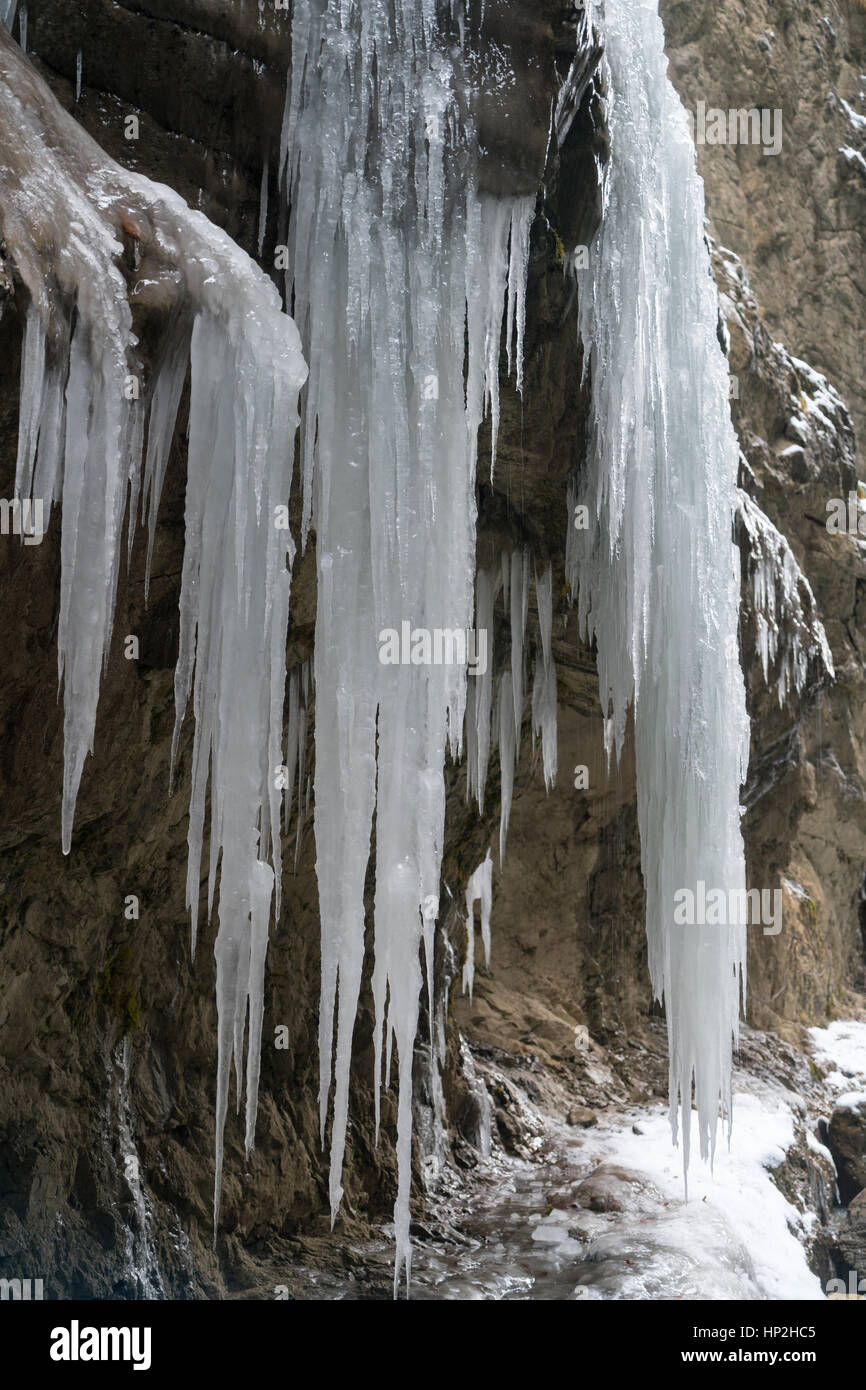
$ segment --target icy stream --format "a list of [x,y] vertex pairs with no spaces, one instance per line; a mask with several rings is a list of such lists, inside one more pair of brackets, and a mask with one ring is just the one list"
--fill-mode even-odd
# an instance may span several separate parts
[[[665,1107],[627,1112],[578,1140],[565,1127],[548,1130],[543,1164],[501,1158],[483,1178],[472,1215],[460,1225],[461,1241],[426,1242],[418,1248],[412,1297],[461,1300],[738,1299],[821,1298],[820,1283],[807,1267],[803,1246],[787,1224],[795,1221],[804,1237],[808,1226],[773,1185],[765,1165],[780,1161],[793,1134],[790,1114],[745,1092],[735,1093],[741,1118],[743,1153],[718,1159],[715,1176],[693,1174],[691,1200],[683,1202],[681,1169],[671,1150]],[[588,1197],[608,1210],[587,1210],[577,1201]]]
[[[415,1229],[412,1299],[473,1301],[720,1300],[822,1299],[820,1279],[807,1267],[806,1247],[816,1217],[789,1202],[770,1175],[795,1141],[796,1126],[805,1118],[804,1100],[773,1080],[739,1072],[734,1083],[740,1136],[736,1149],[717,1152],[714,1173],[703,1162],[693,1165],[689,1202],[684,1201],[680,1163],[671,1146],[665,1105],[614,1108],[589,1130],[575,1129],[523,1102],[538,1134],[526,1159],[505,1153],[499,1144],[466,1180],[430,1199],[425,1219]],[[382,1296],[386,1283],[390,1244],[388,1227],[381,1244],[350,1245],[354,1273],[348,1278],[309,1268],[299,1297],[358,1299]]]

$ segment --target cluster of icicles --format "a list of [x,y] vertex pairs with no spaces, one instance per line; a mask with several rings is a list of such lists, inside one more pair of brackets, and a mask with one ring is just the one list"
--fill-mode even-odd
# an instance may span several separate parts
[[[309,672],[289,682],[288,765],[283,740],[292,539],[284,525],[301,386],[302,545],[315,526],[317,558],[315,832],[321,920],[320,1115],[323,1141],[333,1093],[330,1163],[332,1220],[340,1206],[353,1034],[364,958],[365,884],[375,826],[374,969],[376,1104],[395,1049],[399,1067],[395,1281],[408,1272],[413,1059],[425,962],[430,1019],[445,813],[444,761],[466,755],[468,791],[482,811],[491,744],[500,747],[502,858],[524,713],[530,557],[517,549],[474,580],[478,426],[489,413],[495,460],[503,316],[508,364],[521,388],[526,273],[535,199],[491,199],[476,191],[474,129],[457,94],[466,86],[458,44],[443,52],[436,0],[396,0],[391,6],[295,0],[281,169],[291,204],[289,318],[271,281],[240,250],[172,192],[119,168],[64,113],[10,39],[0,31],[0,142],[16,154],[2,173],[2,231],[30,297],[22,373],[18,493],[62,502],[62,595],[58,645],[65,703],[64,850],[69,851],[76,793],[94,730],[100,676],[109,648],[127,493],[131,550],[140,500],[150,526],[148,557],[187,365],[190,369],[189,454],[173,764],[190,695],[194,710],[187,896],[195,930],[208,783],[211,803],[208,909],[213,910],[219,864],[216,1227],[232,1058],[241,1097],[246,1030],[246,1146],[254,1139],[269,920],[279,917],[284,790],[298,783],[297,848],[310,792],[304,759]],[[669,1006],[672,1114],[682,1097],[686,1153],[693,1076],[703,1150],[714,1138],[720,1098],[728,1100],[743,944],[737,932],[675,932],[669,915],[674,889],[696,878],[735,887],[743,875],[738,796],[748,735],[736,648],[737,602],[730,528],[736,460],[703,235],[703,206],[684,116],[666,79],[656,0],[607,0],[612,157],[606,212],[581,300],[581,332],[593,375],[595,531],[585,552],[570,530],[569,570],[587,630],[597,638],[602,691],[618,750],[633,701],[652,981]],[[510,667],[468,678],[465,665],[382,665],[377,637],[383,629],[484,630],[492,637],[497,599],[511,619]],[[538,634],[530,717],[548,787],[556,776],[556,675],[552,653],[552,573],[535,574]],[[130,306],[156,309],[167,324],[155,359],[142,372]],[[492,859],[488,853],[465,891],[468,919],[480,898],[484,947],[489,954]],[[127,386],[144,374],[140,400]]]
[[[376,636],[384,630],[468,631],[473,623],[478,429],[489,409],[494,459],[499,419],[499,363],[504,312],[507,356],[520,388],[528,246],[536,199],[492,199],[475,190],[473,126],[460,109],[460,58],[443,54],[436,0],[399,0],[391,7],[298,0],[293,9],[291,73],[283,134],[283,163],[292,211],[288,286],[310,367],[301,432],[303,487],[302,545],[314,518],[319,596],[314,657],[316,700],[315,826],[322,950],[319,1032],[321,1133],[324,1140],[333,1083],[330,1178],[332,1220],[341,1201],[351,1053],[365,950],[365,884],[375,822],[374,964],[373,977],[376,1124],[382,1076],[389,1075],[394,1044],[399,1064],[395,1280],[410,1263],[409,1223],[412,1117],[412,1061],[419,1018],[423,949],[430,1018],[434,1015],[433,970],[445,820],[445,756],[461,757],[468,704],[469,788],[481,805],[491,738],[492,669],[470,678],[464,664],[382,665]],[[497,714],[503,781],[501,852],[505,837],[515,748],[523,715],[523,641],[528,599],[529,559],[504,557],[501,578],[480,577],[476,628],[492,634],[494,589],[502,587],[512,619],[512,668],[500,681]],[[554,765],[555,675],[551,674],[549,602],[538,709],[549,775]]]
[[[29,296],[23,353],[17,493],[63,505],[58,671],[64,690],[65,759],[62,842],[67,853],[84,761],[92,746],[101,673],[109,652],[125,515],[131,554],[139,511],[149,524],[148,579],[158,508],[187,368],[190,388],[186,529],[172,767],[190,695],[194,710],[187,894],[195,940],[208,788],[210,792],[208,914],[217,903],[218,1062],[215,1227],[218,1217],[231,1064],[246,1101],[246,1144],[254,1142],[269,921],[280,912],[282,821],[297,783],[296,857],[311,788],[304,766],[310,667],[291,672],[288,682],[288,750],[284,761],[285,656],[293,546],[286,524],[299,393],[307,374],[299,336],[272,283],[249,258],[171,191],[121,169],[68,117],[4,31],[0,37],[0,135],[13,156],[3,174],[2,231]],[[392,98],[405,106],[378,114],[381,137],[418,121],[414,192],[423,208],[408,268],[399,257],[406,168],[396,145],[383,155],[383,187],[366,187],[356,107],[326,101],[326,82],[352,78],[367,93],[375,54],[406,55],[405,36],[343,34],[327,8],[295,6],[295,71],[316,75],[306,90],[289,89],[295,246],[310,247],[310,265],[294,264],[296,309],[313,369],[305,408],[303,539],[315,517],[320,594],[315,661],[319,730],[315,778],[317,862],[322,916],[322,1127],[325,1131],[336,993],[340,998],[331,1169],[332,1207],[337,1214],[348,1104],[349,1055],[363,956],[365,878],[375,803],[377,858],[375,993],[380,1012],[378,1060],[396,1044],[400,1068],[398,1264],[407,1263],[412,1054],[418,1017],[420,943],[424,940],[431,993],[435,913],[420,911],[438,891],[444,821],[446,740],[460,757],[468,684],[465,665],[387,668],[378,661],[377,632],[408,618],[417,627],[465,632],[473,620],[477,433],[486,409],[498,425],[498,354],[506,299],[509,349],[520,375],[528,241],[535,200],[499,204],[455,187],[449,167],[466,134],[457,112],[453,74],[433,42],[433,6]],[[523,717],[530,558],[518,550],[480,583],[478,620],[490,637],[489,659],[470,692],[471,793],[482,801],[491,742],[501,744],[505,783],[512,783]],[[551,651],[551,572],[537,580],[540,627],[532,709],[549,783],[555,772],[555,674]],[[515,625],[510,670],[497,681],[492,670],[493,605],[499,594]],[[132,328],[137,305],[166,322],[156,352],[146,360]],[[340,148],[346,156],[354,206],[336,175],[310,158]],[[326,23],[333,71],[300,61],[306,46],[318,52]],[[411,363],[410,400],[395,392],[395,363]],[[463,392],[463,331],[470,326],[469,389]],[[490,857],[484,895],[484,940],[489,949]],[[383,206],[385,177],[399,169],[403,180]],[[325,140],[323,110],[346,128]],[[500,849],[504,852],[511,792],[504,797]]]
[[[206,797],[210,780],[209,912],[213,907],[219,866],[219,928],[215,946],[219,1006],[216,1193],[220,1190],[223,1130],[233,1055],[241,1094],[244,1030],[250,1013],[246,1062],[246,1143],[252,1145],[257,1104],[265,959],[270,915],[280,911],[282,790],[275,770],[282,765],[286,648],[293,542],[281,519],[289,497],[299,392],[307,374],[297,331],[270,279],[227,237],[170,190],[120,168],[66,114],[5,32],[0,29],[0,145],[5,151],[0,192],[2,234],[29,295],[22,366],[16,494],[62,505],[58,671],[64,690],[63,850],[70,852],[75,803],[86,755],[92,748],[101,672],[109,654],[125,513],[131,553],[140,504],[149,521],[148,578],[157,511],[186,373],[190,368],[187,485],[172,767],[178,754],[180,727],[191,695],[194,709],[187,891],[195,946]],[[142,362],[131,316],[136,304],[161,316],[167,325],[152,360]]]

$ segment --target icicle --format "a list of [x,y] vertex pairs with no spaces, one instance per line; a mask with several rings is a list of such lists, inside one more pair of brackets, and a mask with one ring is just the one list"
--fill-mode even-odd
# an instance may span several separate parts
[[265,157],[263,165],[261,181],[257,250],[259,258],[262,257],[267,227],[269,183],[269,161]]
[[[250,952],[248,993],[249,1001],[249,1024],[246,1083],[245,1148],[248,1156],[254,1145],[261,1057],[261,1041],[264,1007],[264,978],[271,900],[274,884],[274,871],[260,860],[252,868],[250,920]],[[241,1001],[240,1008],[244,1010],[245,1001]]]
[[498,699],[498,743],[500,763],[501,797],[499,849],[500,853],[500,871],[504,865],[505,850],[512,798],[516,756],[518,751],[514,725],[513,709],[512,676],[510,670],[500,677]]
[[533,746],[537,735],[541,738],[545,785],[548,792],[555,784],[558,760],[557,743],[557,686],[556,669],[552,654],[552,567],[548,566],[540,582],[536,573],[535,584],[538,613],[540,650],[537,643],[536,648],[532,701]]
[[13,24],[17,6],[17,0],[0,0],[0,24],[10,32]]
[[[183,308],[177,308],[165,334],[162,352],[154,373],[148,417],[148,434],[142,494],[142,505],[148,521],[148,534],[145,579],[145,599],[148,599],[158,511],[181,396],[189,362],[192,327],[191,319]],[[135,538],[135,528],[129,527],[129,550],[130,558]]]
[[496,576],[482,569],[477,575],[475,621],[476,631],[487,633],[487,663],[485,671],[470,682],[467,704],[467,799],[475,797],[480,812],[483,816],[491,737],[491,718],[493,694],[494,641],[494,602],[498,587]]
[[[274,522],[289,499],[298,392],[306,375],[297,332],[270,280],[234,243],[174,193],[116,165],[64,111],[12,41],[0,29],[0,146],[11,154],[0,168],[0,231],[30,296],[23,353],[17,489],[62,499],[61,572],[58,662],[64,689],[63,850],[69,854],[75,803],[86,753],[92,747],[100,676],[110,645],[127,487],[137,504],[145,412],[149,413],[144,495],[152,531],[188,354],[190,363],[190,408],[184,551],[172,764],[178,751],[181,720],[192,692],[194,711],[187,892],[195,943],[207,782],[211,799],[209,905],[213,902],[221,857],[217,956],[218,1058],[214,1219],[218,1220],[224,1125],[233,1052],[240,1086],[244,1024],[248,1007],[246,1138],[252,1145],[258,1080],[264,960],[271,901],[280,875],[279,835],[268,837],[280,803],[273,781],[280,757],[292,538]],[[121,235],[134,242],[135,301],[164,317],[164,333],[142,398],[126,388],[143,377],[123,273]]]
[[[340,1205],[352,1040],[364,953],[364,892],[374,808],[376,815],[374,1062],[377,1089],[394,1042],[399,1062],[395,1281],[409,1265],[412,1063],[421,985],[421,940],[430,994],[444,832],[446,739],[458,753],[467,701],[467,669],[461,664],[387,665],[379,661],[380,635],[409,625],[420,633],[470,628],[473,602],[477,431],[487,407],[496,438],[501,330],[510,275],[512,335],[520,353],[530,223],[535,200],[501,201],[477,196],[471,173],[474,133],[465,123],[457,93],[467,80],[458,50],[440,47],[435,0],[398,0],[393,7],[297,0],[293,10],[292,65],[281,143],[281,163],[288,171],[291,207],[289,288],[311,361],[301,447],[304,488],[302,540],[315,514],[318,578],[315,660],[317,703],[315,826],[322,938],[319,1104],[322,1136],[334,1085],[330,1178],[332,1220]],[[464,394],[464,347],[467,322],[469,347]]]
[[83,55],[82,50],[78,49],[76,57],[76,70],[75,93],[75,99],[76,103],[80,101],[82,88],[83,66]]
[[539,632],[542,648],[542,660],[545,667],[552,661],[552,633],[553,611],[552,586],[552,566],[549,564],[540,583],[536,572],[535,579],[536,597],[539,625]]
[[28,24],[28,11],[26,7],[22,6],[19,11],[19,43],[23,53],[27,54]]
[[521,738],[524,698],[524,644],[526,623],[528,611],[529,581],[529,558],[528,549],[521,552],[515,551],[512,557],[511,568],[510,610],[512,691],[515,729],[515,745],[519,749]]
[[306,740],[310,694],[310,660],[294,667],[289,674],[289,685],[287,759],[283,781],[285,792],[283,804],[283,819],[287,828],[290,820],[292,804],[296,805],[296,830],[295,863],[296,869],[300,851],[304,823],[309,810],[310,792],[310,779],[305,777]]
[[480,900],[482,940],[485,954],[485,964],[489,967],[491,946],[490,925],[492,902],[492,858],[489,848],[485,859],[472,874],[467,885],[465,899],[467,918],[467,954],[462,977],[462,986],[464,994],[468,990],[471,1000],[474,986],[474,903]]
[[522,394],[523,382],[523,345],[525,314],[527,273],[529,257],[529,240],[535,207],[535,199],[525,199],[518,202],[512,210],[510,237],[510,258],[508,276],[508,292],[506,349],[508,373],[512,373],[513,357],[516,370],[516,390]]
[[497,450],[500,412],[499,393],[499,370],[503,297],[508,294],[508,366],[511,371],[512,337],[516,337],[518,385],[522,388],[522,348],[530,229],[535,214],[535,197],[511,201],[481,197],[476,214],[478,221],[477,237],[486,250],[483,262],[475,268],[476,274],[468,283],[467,304],[469,359],[466,393],[467,411],[474,458],[477,458],[477,431],[488,408],[491,420],[491,483],[494,475]]
[[468,993],[471,1001],[473,997],[474,974],[475,937],[474,914],[472,905],[467,902],[466,940],[466,956],[462,973],[462,994]]
[[801,570],[786,539],[745,492],[738,490],[738,521],[745,535],[748,556],[747,569],[751,571],[751,595],[757,642],[765,684],[775,682],[778,701],[781,708],[792,692],[801,693],[810,674],[813,682],[835,676],[831,651],[810,584]]
[[596,524],[586,533],[569,528],[569,581],[578,589],[581,626],[596,638],[602,704],[617,753],[623,744],[628,704],[634,704],[638,805],[647,906],[649,964],[655,995],[665,1000],[669,1041],[671,1124],[676,1139],[678,1102],[682,1121],[684,1168],[688,1168],[693,1080],[701,1154],[713,1152],[720,1108],[730,1117],[732,1040],[737,1038],[741,978],[745,972],[745,926],[679,926],[674,922],[675,892],[703,883],[727,891],[746,887],[739,796],[748,761],[749,729],[738,652],[739,556],[731,537],[739,450],[729,414],[727,368],[717,338],[718,306],[704,235],[704,199],[686,114],[669,81],[657,0],[605,0],[604,20],[610,93],[608,118],[612,151],[604,191],[604,215],[580,289],[580,331],[592,380],[592,449],[582,498]]

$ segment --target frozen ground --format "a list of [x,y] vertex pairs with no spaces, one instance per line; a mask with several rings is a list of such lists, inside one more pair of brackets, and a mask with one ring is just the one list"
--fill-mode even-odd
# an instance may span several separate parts
[[[823,1299],[821,1280],[809,1268],[807,1253],[812,1246],[826,1258],[827,1235],[843,1210],[835,1205],[835,1172],[829,1152],[819,1140],[819,1121],[828,1117],[839,1097],[866,1080],[866,1024],[842,1021],[810,1032],[814,1061],[774,1036],[744,1028],[734,1082],[732,1139],[721,1137],[712,1168],[693,1155],[685,1201],[681,1150],[672,1146],[667,1106],[660,1096],[645,1103],[629,1102],[615,1061],[626,1061],[626,1079],[641,1090],[659,1081],[662,1035],[657,1046],[585,1043],[575,1072],[586,1101],[567,1122],[575,1079],[535,1060],[479,1047],[468,1058],[477,1086],[486,1085],[491,1104],[477,1145],[457,1142],[458,1166],[444,1165],[439,1186],[412,1221],[412,1299],[477,1301],[712,1300],[761,1301]],[[388,1299],[393,1295],[393,1226],[379,1227],[372,1239],[358,1239],[338,1227],[334,1234],[310,1230],[268,1253],[278,1282],[296,1299]],[[513,1123],[508,1153],[497,1118],[504,1105]],[[234,1296],[262,1298],[262,1269],[254,1284]]]
[[666,1106],[624,1110],[576,1138],[574,1130],[548,1122],[542,1163],[492,1159],[470,1217],[460,1226],[468,1244],[423,1243],[416,1256],[413,1298],[480,1299],[821,1299],[821,1285],[808,1268],[803,1243],[813,1222],[784,1197],[770,1175],[794,1140],[794,1109],[780,1089],[758,1082],[735,1093],[735,1141],[717,1152],[714,1166],[693,1163],[687,1203],[684,1198],[681,1153],[672,1147]]
[[814,1056],[824,1070],[831,1068],[825,1077],[825,1083],[832,1091],[846,1093],[866,1089],[866,1022],[854,1020],[836,1020],[824,1028],[810,1028],[809,1032]]

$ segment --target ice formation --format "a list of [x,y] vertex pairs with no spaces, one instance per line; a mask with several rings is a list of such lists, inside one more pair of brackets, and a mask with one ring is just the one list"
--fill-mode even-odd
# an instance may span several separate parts
[[476,581],[475,610],[475,630],[488,633],[488,658],[485,671],[470,682],[467,697],[466,730],[467,800],[476,799],[479,811],[483,816],[491,740],[491,726],[494,686],[494,612],[499,576],[485,568],[478,570]]
[[541,740],[544,777],[546,787],[549,791],[555,783],[557,771],[557,687],[556,668],[552,653],[552,625],[553,619],[552,568],[549,564],[540,582],[536,574],[536,592],[539,632],[536,647],[532,699],[532,730],[534,747],[536,738]]
[[[480,815],[484,812],[486,782],[491,748],[498,748],[500,767],[500,868],[504,862],[515,772],[520,751],[525,697],[526,635],[529,604],[530,559],[528,549],[503,550],[496,569],[480,568],[476,582],[475,628],[488,632],[487,667],[484,675],[469,683],[466,716],[467,799],[476,799]],[[535,589],[539,623],[531,704],[533,749],[540,734],[545,782],[548,791],[555,784],[557,761],[556,669],[552,653],[552,571],[549,565],[540,580],[535,574]],[[511,652],[507,669],[494,678],[494,615],[498,598],[510,623]]]
[[284,806],[284,823],[288,825],[294,785],[297,780],[295,846],[294,863],[297,868],[309,800],[309,779],[305,780],[305,763],[308,714],[312,683],[311,662],[308,660],[293,668],[289,677],[289,704],[287,750],[288,761],[285,771],[284,784],[286,795]]
[[265,158],[263,164],[261,179],[257,245],[257,254],[261,259],[267,228],[269,188],[269,160]]
[[480,904],[482,941],[485,955],[485,964],[489,967],[491,944],[490,926],[492,903],[492,860],[489,848],[486,857],[471,875],[466,889],[465,900],[467,919],[467,951],[462,978],[462,989],[472,997],[474,981],[474,905],[477,900]]
[[745,987],[745,925],[677,927],[673,920],[674,893],[700,880],[726,890],[746,887],[739,797],[748,762],[749,729],[738,649],[740,558],[731,538],[739,451],[729,412],[727,367],[717,339],[718,305],[704,233],[704,199],[687,118],[669,80],[657,0],[607,0],[604,5],[611,154],[604,187],[604,214],[581,283],[579,328],[592,378],[591,458],[579,491],[594,523],[589,532],[569,528],[568,567],[582,626],[595,639],[609,753],[622,747],[630,705],[633,709],[643,876],[646,885],[649,964],[655,996],[665,999],[670,1057],[670,1121],[676,1139],[680,1117],[687,1173],[694,1085],[700,1148],[704,1157],[715,1148],[720,1106],[730,1117],[732,1041],[737,1039],[741,983]]
[[[525,707],[530,558],[516,549],[474,582],[478,427],[489,412],[495,461],[503,316],[508,364],[520,386],[532,198],[496,199],[478,194],[460,43],[441,44],[436,0],[397,0],[390,6],[296,0],[281,162],[291,199],[289,288],[311,366],[302,427],[303,544],[315,524],[317,561],[315,830],[322,936],[319,1105],[323,1140],[333,1085],[330,1174],[332,1220],[341,1200],[353,1033],[364,957],[365,881],[375,831],[375,1061],[377,1090],[395,1047],[399,1065],[396,1281],[409,1266],[412,1071],[424,956],[430,1005],[444,825],[446,754],[460,755],[467,716],[468,790],[482,808],[492,741],[500,748],[502,860]],[[109,649],[124,516],[148,515],[151,541],[185,374],[190,365],[189,454],[173,762],[189,697],[195,713],[187,891],[195,935],[208,784],[211,792],[208,905],[213,908],[219,871],[216,1223],[232,1059],[240,1098],[247,1015],[246,1144],[254,1142],[265,959],[271,910],[279,911],[283,794],[297,785],[296,858],[312,789],[305,759],[309,667],[290,678],[288,762],[283,761],[283,704],[292,540],[277,520],[289,498],[298,395],[306,374],[299,336],[269,279],[222,234],[172,192],[119,168],[62,111],[10,38],[0,31],[0,139],[11,154],[0,173],[2,233],[30,299],[23,356],[18,494],[63,502],[59,669],[64,688],[63,850],[69,852],[77,787],[93,740],[100,676]],[[587,495],[597,525],[588,543],[569,529],[569,571],[585,628],[596,638],[610,749],[621,747],[633,703],[650,963],[655,992],[668,1003],[673,1125],[680,1096],[687,1162],[693,1077],[702,1153],[714,1146],[720,1100],[729,1111],[731,1038],[736,1035],[745,930],[672,927],[673,892],[697,879],[731,889],[745,884],[738,795],[748,753],[748,728],[737,652],[738,564],[730,533],[737,461],[703,228],[703,198],[686,117],[668,82],[655,0],[606,0],[612,153],[603,218],[581,299],[580,330],[593,376],[593,449]],[[378,660],[382,629],[465,630],[492,630],[498,596],[511,624],[511,660],[498,679],[456,663],[385,666]],[[548,786],[556,775],[556,678],[552,655],[552,574],[535,579],[539,622],[531,710]],[[491,854],[467,887],[468,915],[480,897],[485,951],[489,951]],[[156,355],[148,360],[133,328],[133,314],[154,315],[163,326]],[[260,192],[259,246],[267,233],[268,167]],[[0,21],[12,23],[16,0],[0,0]]]
[[[446,749],[459,753],[468,691],[465,665],[381,665],[376,635],[385,629],[467,630],[472,624],[475,547],[477,429],[489,409],[496,441],[502,318],[520,379],[526,266],[534,199],[494,200],[475,191],[473,126],[458,102],[462,50],[456,39],[447,53],[436,31],[442,15],[433,0],[399,0],[391,7],[298,0],[293,12],[292,55],[282,150],[291,195],[290,284],[311,370],[302,427],[303,541],[314,520],[317,555],[315,830],[321,918],[320,1115],[323,1140],[334,1079],[329,1181],[332,1219],[340,1206],[352,1041],[364,953],[364,891],[375,811],[374,974],[376,1092],[396,1041],[399,1074],[395,1281],[410,1262],[409,1225],[412,1064],[419,1010],[422,939],[430,1001],[444,825]],[[508,699],[508,724],[514,736],[514,700]],[[481,719],[491,689],[485,676]],[[464,335],[469,330],[464,392]]]
[[754,616],[756,644],[765,683],[775,686],[780,708],[791,694],[802,692],[811,671],[813,681],[833,678],[835,673],[832,655],[811,586],[799,566],[787,541],[746,492],[738,490],[737,520],[747,542],[747,567],[752,582],[747,604]]
[[[280,882],[280,818],[283,704],[292,540],[279,523],[289,499],[298,393],[306,375],[298,334],[272,283],[237,246],[172,191],[120,168],[65,113],[4,30],[0,30],[0,144],[6,153],[0,175],[0,230],[29,298],[22,361],[17,496],[62,502],[61,575],[58,663],[64,694],[63,851],[70,852],[75,804],[86,754],[92,747],[101,672],[109,652],[126,502],[131,550],[139,500],[153,530],[185,373],[190,368],[189,447],[173,762],[190,694],[195,712],[187,890],[195,939],[208,781],[211,801],[208,909],[213,907],[219,860],[219,928],[215,945],[219,1021],[215,1222],[218,1214],[223,1132],[232,1056],[241,1093],[244,1030],[250,1010],[246,1066],[246,1144],[253,1143],[258,1081],[264,965],[274,884]],[[133,327],[134,312],[161,324],[158,349],[146,359]]]

